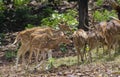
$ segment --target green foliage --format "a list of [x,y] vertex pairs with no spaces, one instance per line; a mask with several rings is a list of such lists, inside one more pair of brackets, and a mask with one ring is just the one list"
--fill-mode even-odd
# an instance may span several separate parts
[[97,6],[101,6],[103,4],[104,0],[97,0],[96,4]]
[[10,60],[11,59],[15,58],[16,56],[16,52],[14,51],[6,51],[5,54],[5,58]]
[[120,0],[118,0],[117,1],[120,5]]
[[60,46],[60,50],[64,53],[67,51],[66,44],[61,44]]
[[45,68],[48,70],[52,68],[55,61],[55,59],[53,58],[49,58],[48,61],[48,66]]
[[5,35],[4,33],[0,33],[0,39],[2,39],[6,36]]
[[22,6],[30,1],[31,0],[14,0],[14,4],[17,6]]
[[3,3],[2,2],[1,0],[0,5],[0,11],[4,9],[5,8]]
[[2,41],[5,37],[5,34],[4,33],[0,33],[0,45],[2,45]]
[[[77,20],[75,19],[77,14],[78,13],[74,10],[68,10],[66,13],[60,14],[57,12],[53,10],[53,6],[46,5],[41,9],[40,9],[37,7],[27,6],[27,4],[28,4],[30,0],[13,0],[13,5],[12,3],[13,7],[12,8],[6,7],[8,6],[4,4],[2,0],[0,3],[0,7],[1,5],[0,10],[0,33],[5,32],[9,32],[18,31],[22,30],[26,28],[32,28],[34,24],[35,25],[48,26],[55,28],[58,28],[58,23],[62,21],[63,21],[67,22],[68,26],[69,26],[73,29],[76,29],[76,27],[78,24]],[[45,0],[43,1],[43,3],[47,1]],[[47,4],[49,3],[44,3]]]
[[89,51],[89,46],[87,45],[85,50],[88,51]]
[[46,17],[50,16],[50,15],[53,11],[51,7],[46,6],[46,7],[41,10],[43,11],[37,11],[36,13],[36,8],[28,6],[27,5],[29,1],[30,0],[14,0],[14,5],[13,3],[14,8],[9,8],[5,5],[2,3],[4,2],[0,2],[0,7],[1,5],[0,10],[0,32],[10,32],[22,30],[26,28],[26,26],[29,27],[31,26],[28,24],[35,25],[40,25],[42,19]]
[[[76,19],[75,18],[76,14],[77,16],[77,12],[73,10],[68,10],[67,12],[63,14],[59,14],[59,13],[55,11],[51,16],[46,18],[42,19],[41,24],[43,26],[49,26],[55,28],[57,28],[59,22],[60,23],[62,21],[67,22],[68,26],[69,26],[73,27],[77,26],[78,23]],[[73,26],[73,25],[74,25],[75,26]]]
[[93,15],[95,20],[97,21],[101,21],[99,22],[104,21],[105,21],[110,19],[110,15],[111,16],[117,17],[115,11],[111,10],[113,11],[109,11],[105,10],[103,11],[95,11]]
[[32,28],[35,27],[31,24],[28,24],[25,28],[26,29]]
[[28,24],[30,20],[27,19],[31,19],[30,14],[30,9],[26,7],[19,7],[13,10],[11,8],[10,10],[8,9],[4,9],[3,12],[0,12],[0,27],[1,27],[0,31],[5,32],[12,31],[16,31],[24,29],[24,27]]

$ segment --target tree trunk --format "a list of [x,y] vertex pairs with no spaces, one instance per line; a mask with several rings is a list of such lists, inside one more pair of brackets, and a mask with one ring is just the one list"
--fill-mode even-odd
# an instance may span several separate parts
[[85,30],[86,32],[88,29],[86,26],[90,25],[88,23],[88,0],[78,0],[79,10],[79,23],[78,27],[80,30],[80,28]]

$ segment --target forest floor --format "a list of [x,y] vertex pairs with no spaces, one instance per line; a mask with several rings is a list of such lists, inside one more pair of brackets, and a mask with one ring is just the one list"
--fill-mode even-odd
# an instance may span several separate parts
[[[5,53],[7,52],[11,52],[12,51],[8,51],[4,50],[0,52],[0,77],[120,77],[120,53],[118,52],[114,55],[112,54],[111,58],[107,55],[103,54],[102,48],[99,49],[99,55],[97,55],[94,49],[92,54],[93,60],[93,61],[94,62],[90,63],[85,60],[85,62],[78,65],[77,64],[77,57],[75,52],[74,49],[68,48],[68,52],[63,53],[58,49],[59,50],[54,50],[53,55],[54,59],[55,59],[53,63],[54,67],[48,70],[41,71],[40,67],[35,71],[33,71],[33,66],[34,68],[35,64],[29,66],[29,67],[27,70],[20,62],[17,69],[15,67],[16,56],[14,56],[11,58],[5,54],[7,54],[9,53]],[[7,45],[2,48],[6,49],[7,47],[11,49],[13,48]],[[48,64],[49,63],[45,64],[47,66]],[[9,41],[11,41],[10,38]]]
[[45,70],[43,71],[39,68],[35,71],[32,70],[33,68],[31,65],[29,69],[25,69],[25,67],[24,67],[20,64],[19,63],[17,70],[15,67],[15,61],[11,62],[7,62],[7,61],[0,64],[0,77],[120,77],[120,55],[119,57],[115,57],[113,60],[113,58],[108,60],[104,57],[100,59],[99,57],[99,59],[93,58],[94,61],[91,63],[86,63],[82,64],[82,63],[79,65],[77,65],[77,61],[76,56],[67,56],[69,57],[64,57],[55,59],[55,61],[53,65],[54,65],[54,67],[48,70]]

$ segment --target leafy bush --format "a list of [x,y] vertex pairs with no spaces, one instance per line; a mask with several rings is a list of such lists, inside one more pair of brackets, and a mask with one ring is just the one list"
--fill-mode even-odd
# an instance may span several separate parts
[[120,0],[118,0],[117,1],[120,5]]
[[96,4],[97,6],[101,6],[102,5],[104,0],[97,0]]
[[24,28],[28,22],[27,21],[29,14],[29,9],[28,9],[25,7],[21,7],[14,9],[10,9],[4,8],[4,9],[0,11],[0,25],[1,29],[0,27],[0,32],[10,32],[8,31],[12,32],[10,31],[16,31],[24,29]]
[[26,24],[28,25],[24,28],[27,29],[35,27],[31,24]]
[[103,11],[95,11],[93,15],[95,20],[98,21],[105,21],[110,19],[110,16],[118,17],[117,16],[115,12],[116,11],[111,10],[113,11],[109,11],[105,10]]
[[29,25],[29,24],[34,25],[40,25],[42,19],[46,17],[50,16],[50,15],[53,11],[51,7],[47,6],[40,11],[41,10],[40,8],[39,12],[36,13],[36,11],[34,7],[27,6],[27,3],[30,1],[28,0],[14,0],[14,4],[12,5],[15,6],[11,8],[7,8],[6,4],[5,6],[1,1],[0,3],[0,7],[1,5],[0,10],[0,33],[3,32],[8,32],[19,31],[25,29],[25,27]]
[[5,58],[8,60],[10,60],[16,57],[16,52],[14,51],[6,51],[5,54]]
[[46,68],[46,70],[48,70],[52,68],[55,61],[55,59],[53,58],[49,58],[48,60],[48,64]]
[[58,28],[58,23],[60,23],[62,21],[67,22],[68,26],[71,26],[72,28],[76,28],[75,25],[76,27],[78,23],[75,17],[76,17],[77,13],[76,11],[72,10],[68,10],[67,12],[63,14],[59,14],[59,13],[55,11],[51,16],[46,18],[42,19],[41,24],[43,26],[49,26],[54,28]]
[[14,0],[14,4],[17,6],[22,6],[30,1],[28,0]]
[[60,47],[61,52],[65,53],[67,51],[66,44],[61,44]]
[[0,34],[0,45],[2,45],[2,42],[5,37],[5,34],[1,33]]

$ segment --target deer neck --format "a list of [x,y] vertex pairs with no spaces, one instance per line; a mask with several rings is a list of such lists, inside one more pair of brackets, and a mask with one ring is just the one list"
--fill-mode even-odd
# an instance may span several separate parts
[[60,38],[54,40],[52,39],[51,41],[50,39],[47,45],[48,47],[49,45],[50,49],[53,49],[60,44],[61,40]]

